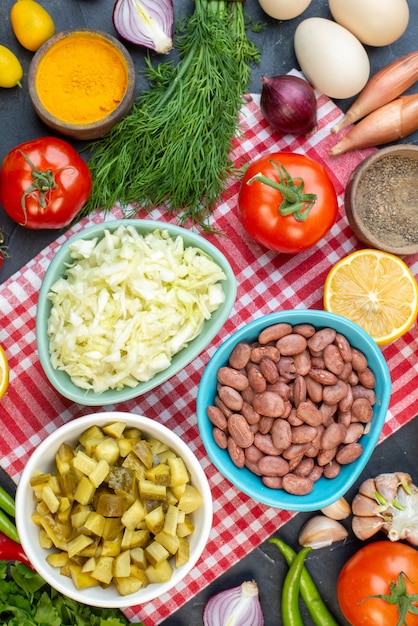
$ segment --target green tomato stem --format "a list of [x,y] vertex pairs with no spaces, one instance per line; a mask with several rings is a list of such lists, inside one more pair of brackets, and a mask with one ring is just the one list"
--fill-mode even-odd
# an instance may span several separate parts
[[262,175],[261,173],[257,174],[247,181],[248,186],[252,184],[256,181],[269,186],[277,190],[281,193],[283,199],[278,209],[280,215],[284,216],[293,215],[299,221],[305,221],[317,198],[317,195],[312,193],[304,193],[304,183],[303,179],[299,177],[293,178],[281,163],[277,163],[271,160],[270,163],[275,169],[279,178],[278,182],[267,176]]

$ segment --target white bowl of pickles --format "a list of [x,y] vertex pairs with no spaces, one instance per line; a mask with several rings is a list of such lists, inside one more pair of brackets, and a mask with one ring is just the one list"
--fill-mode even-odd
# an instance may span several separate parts
[[212,525],[212,496],[206,476],[196,456],[182,439],[160,423],[142,416],[117,411],[92,414],[73,420],[55,431],[35,448],[21,475],[16,494],[16,523],[23,548],[36,571],[56,590],[80,602],[96,607],[121,608],[146,603],[167,592],[184,578],[196,563],[205,548]]

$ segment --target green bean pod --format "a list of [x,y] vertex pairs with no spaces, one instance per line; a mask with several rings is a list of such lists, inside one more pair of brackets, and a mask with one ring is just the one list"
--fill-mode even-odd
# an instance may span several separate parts
[[[303,567],[300,579],[300,593],[313,621],[316,626],[339,626],[321,597],[313,580],[306,567]],[[278,547],[290,568],[297,555],[297,553],[287,544],[278,538],[271,538],[268,542]]]

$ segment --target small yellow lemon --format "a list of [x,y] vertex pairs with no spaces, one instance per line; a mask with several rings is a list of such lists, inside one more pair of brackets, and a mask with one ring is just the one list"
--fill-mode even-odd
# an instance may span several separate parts
[[16,56],[11,50],[0,44],[0,87],[5,88],[9,88],[17,86],[21,86],[20,82],[23,76],[23,70],[20,62]]
[[342,315],[361,326],[380,345],[387,345],[408,331],[416,320],[418,312],[418,288],[417,281],[408,267],[399,257],[379,250],[362,249],[343,258],[332,268],[326,279],[324,289],[324,307],[327,311]]
[[8,388],[9,380],[9,368],[7,358],[4,349],[0,345],[0,399],[4,394]]
[[55,34],[55,27],[53,19],[43,6],[33,0],[19,0],[13,5],[10,13],[10,17],[13,30],[16,37],[22,46],[31,51],[37,51],[39,47]]

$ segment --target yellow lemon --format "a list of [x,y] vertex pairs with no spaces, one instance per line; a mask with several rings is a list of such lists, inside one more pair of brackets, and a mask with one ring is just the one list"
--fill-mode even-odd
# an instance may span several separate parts
[[397,256],[379,250],[362,249],[343,258],[332,268],[327,277],[324,288],[324,307],[327,311],[342,315],[361,326],[380,345],[385,345],[395,340],[409,330],[416,320],[418,312],[418,284],[408,266]]
[[9,88],[17,86],[22,86],[20,82],[23,76],[23,70],[20,62],[14,53],[6,47],[0,44],[0,87]]
[[4,349],[0,345],[0,398],[3,396],[7,389],[9,382],[9,368],[7,358]]
[[39,47],[55,34],[55,26],[52,18],[43,6],[33,0],[18,0],[13,6],[10,13],[10,17],[13,30],[16,37],[22,46],[31,51],[37,51]]

